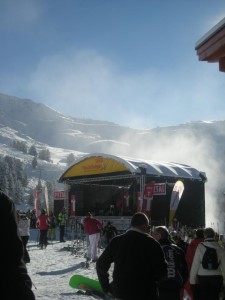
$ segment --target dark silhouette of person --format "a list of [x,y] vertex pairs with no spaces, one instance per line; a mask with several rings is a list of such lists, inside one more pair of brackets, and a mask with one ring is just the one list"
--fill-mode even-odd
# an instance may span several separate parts
[[1,273],[0,287],[1,291],[2,299],[8,300],[15,299],[31,300],[35,300],[34,294],[32,290],[32,282],[30,277],[28,274],[26,266],[23,260],[24,252],[23,244],[18,230],[16,213],[15,206],[12,200],[4,193],[0,189],[0,212],[1,210],[0,227],[3,229],[1,233],[2,242],[1,245],[1,253],[0,257]]
[[117,230],[115,226],[114,227],[110,221],[108,221],[106,225],[106,226],[103,227],[102,233],[104,240],[105,245],[107,246],[111,240],[111,239],[117,235]]
[[180,300],[181,295],[183,292],[184,286],[188,278],[188,268],[183,249],[179,247],[174,243],[170,241],[168,228],[165,226],[158,226],[154,228],[153,236],[160,244],[163,249],[166,259],[168,263],[168,270],[167,275],[164,279],[159,282],[159,300],[166,300],[171,299],[176,300]]
[[[144,300],[157,300],[158,298],[157,282],[167,274],[167,263],[166,263],[163,251],[160,245],[154,238],[149,235],[149,218],[143,213],[139,212],[134,214],[131,220],[131,227],[125,234],[118,235],[112,239],[99,258],[96,264],[97,275],[103,290],[105,294],[113,295],[113,297],[125,300],[135,300],[139,299]],[[113,263],[113,279],[111,283],[109,281],[109,270]]]

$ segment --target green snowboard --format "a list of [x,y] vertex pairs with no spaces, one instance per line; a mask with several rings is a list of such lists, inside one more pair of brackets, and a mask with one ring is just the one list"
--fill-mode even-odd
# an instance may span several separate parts
[[85,291],[85,292],[96,295],[103,298],[105,297],[105,295],[103,291],[99,282],[99,281],[92,279],[82,275],[74,275],[70,278],[69,285],[73,288],[74,288]]

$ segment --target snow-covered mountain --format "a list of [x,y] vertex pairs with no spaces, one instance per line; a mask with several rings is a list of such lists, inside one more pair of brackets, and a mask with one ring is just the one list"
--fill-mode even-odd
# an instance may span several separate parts
[[[25,141],[28,146],[35,143],[36,147],[46,147],[59,148],[86,153],[95,152],[103,152],[140,157],[140,153],[149,159],[174,160],[174,154],[170,159],[168,156],[168,147],[174,144],[173,151],[176,153],[177,161],[184,163],[190,158],[180,158],[180,153],[184,145],[184,141],[189,140],[190,146],[197,147],[202,140],[209,141],[210,145],[219,157],[224,154],[225,146],[225,121],[206,121],[192,122],[175,126],[165,127],[159,127],[151,129],[142,130],[121,126],[117,124],[105,121],[105,122],[94,120],[80,119],[64,115],[45,105],[26,99],[22,99],[6,95],[0,93],[0,143],[9,145],[12,140],[16,140]],[[191,145],[192,138],[197,141],[197,145],[194,143]],[[163,155],[159,154],[163,149]],[[177,144],[180,144],[179,148]]]
[[[8,95],[0,94],[0,154],[6,154],[21,159],[25,162],[29,178],[40,178],[44,180],[57,180],[62,173],[66,168],[66,157],[72,152],[76,158],[86,153],[97,152],[102,152],[115,155],[120,155],[151,160],[164,161],[170,161],[190,165],[206,173],[208,180],[206,184],[206,203],[208,214],[213,214],[213,218],[221,214],[225,206],[224,201],[225,178],[224,174],[225,154],[225,120],[217,121],[205,121],[191,122],[175,126],[165,127],[160,127],[142,130],[123,126],[105,121],[106,122],[88,119],[81,119],[70,116],[66,116],[45,105],[26,99],[22,99]],[[32,157],[14,149],[10,145],[13,140],[24,141],[28,147],[34,144],[38,150],[47,148],[51,154],[52,163],[40,161],[37,170],[32,170],[31,165]]]
[[64,115],[42,104],[26,99],[21,99],[1,94],[0,95],[0,111],[1,141],[7,138],[3,132],[6,126],[11,129],[18,132],[18,136],[27,140],[35,140],[53,147],[62,147],[84,152],[89,151],[93,144],[98,143],[105,143],[105,140],[118,143],[118,135],[129,132],[132,133],[131,134],[137,130],[127,128],[108,122],[104,122],[92,120],[83,120]]

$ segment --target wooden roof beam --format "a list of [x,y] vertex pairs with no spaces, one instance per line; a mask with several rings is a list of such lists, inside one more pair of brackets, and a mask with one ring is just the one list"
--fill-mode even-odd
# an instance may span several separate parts
[[224,18],[196,43],[196,45],[195,49],[197,53],[198,57],[200,61],[215,62],[219,63],[219,69],[221,72],[225,72],[224,60],[225,58],[225,18]]

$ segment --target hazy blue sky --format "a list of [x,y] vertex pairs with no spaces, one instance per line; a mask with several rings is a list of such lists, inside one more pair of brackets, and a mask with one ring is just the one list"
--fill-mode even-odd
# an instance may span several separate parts
[[219,0],[82,0],[0,0],[0,92],[43,103],[60,112],[75,117],[110,121],[131,127],[146,128],[173,125],[199,120],[218,120],[225,119],[225,73],[219,72],[218,65],[199,61],[195,49],[196,42],[225,16],[225,0]]

